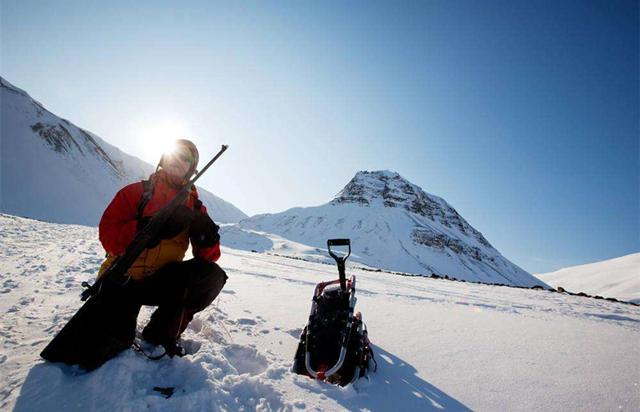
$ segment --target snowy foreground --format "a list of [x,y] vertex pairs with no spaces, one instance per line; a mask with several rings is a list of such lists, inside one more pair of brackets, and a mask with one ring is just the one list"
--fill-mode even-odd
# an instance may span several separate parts
[[[230,278],[218,300],[193,320],[184,337],[194,354],[182,358],[151,361],[128,350],[91,374],[72,367],[44,363],[37,355],[79,306],[80,281],[92,279],[103,257],[95,228],[44,223],[0,214],[0,410],[83,410],[340,410],[420,411],[429,410],[640,410],[640,307],[541,291],[506,288],[354,270],[358,278],[358,305],[368,326],[378,364],[378,372],[354,387],[338,388],[288,372],[299,334],[307,318],[314,283],[335,277],[336,269],[328,265],[225,248],[220,263]],[[152,387],[176,387],[175,395],[166,399]],[[151,310],[144,310],[138,320],[141,328]]]

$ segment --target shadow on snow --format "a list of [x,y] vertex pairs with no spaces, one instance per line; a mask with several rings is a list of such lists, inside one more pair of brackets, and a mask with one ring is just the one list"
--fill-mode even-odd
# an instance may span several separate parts
[[326,396],[331,398],[349,410],[394,411],[398,410],[415,411],[470,411],[470,408],[418,376],[416,369],[405,361],[377,346],[373,345],[378,367],[376,372],[370,372],[369,379],[360,379],[353,389],[349,387],[341,388],[311,380],[298,382],[299,385],[322,393]]

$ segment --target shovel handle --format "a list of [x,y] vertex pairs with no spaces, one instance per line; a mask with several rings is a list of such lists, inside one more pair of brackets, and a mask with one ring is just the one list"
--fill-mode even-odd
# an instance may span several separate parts
[[[336,261],[338,267],[341,289],[346,292],[346,283],[345,262],[351,253],[350,239],[344,238],[340,239],[327,239],[328,254]],[[348,246],[348,253],[344,256],[339,256],[335,254],[332,250],[332,246]]]
[[[342,261],[343,262],[347,260],[351,253],[350,239],[346,238],[342,238],[340,239],[328,239],[327,242],[328,251],[331,257],[332,257],[338,262]],[[348,251],[346,256],[341,257],[335,254],[332,250],[332,246],[348,246]]]

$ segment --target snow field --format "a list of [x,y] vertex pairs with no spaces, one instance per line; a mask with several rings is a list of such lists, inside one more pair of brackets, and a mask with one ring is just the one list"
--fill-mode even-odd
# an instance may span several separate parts
[[[181,358],[151,361],[129,350],[88,374],[73,367],[44,363],[37,354],[79,307],[80,281],[93,279],[103,256],[95,228],[47,223],[0,214],[0,382],[0,410],[208,410],[380,410],[637,410],[640,406],[640,344],[640,307],[546,292],[408,277],[346,269],[357,276],[357,306],[369,329],[379,369],[368,381],[359,381],[355,387],[339,388],[288,372],[299,336],[308,315],[313,288],[317,282],[336,278],[336,269],[327,265],[225,248],[220,263],[230,277],[220,297],[208,308],[198,314],[183,336],[191,354]],[[152,388],[174,386],[176,391],[168,400]],[[139,330],[148,318],[152,308],[144,308],[139,318]]]

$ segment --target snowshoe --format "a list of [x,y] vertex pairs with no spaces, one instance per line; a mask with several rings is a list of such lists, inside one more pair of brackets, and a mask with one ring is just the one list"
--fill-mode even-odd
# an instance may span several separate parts
[[[360,312],[354,314],[356,300],[355,293],[356,280],[355,275],[346,280],[345,263],[351,252],[350,239],[328,239],[327,244],[329,253],[337,262],[340,279],[317,284],[314,292],[309,320],[302,333],[294,359],[292,372],[342,386],[349,384],[366,375],[370,368],[370,363],[374,362],[373,355],[366,328]],[[339,256],[333,252],[332,246],[347,246],[348,250],[345,255]]]

